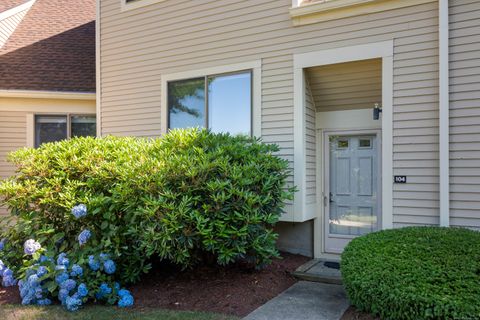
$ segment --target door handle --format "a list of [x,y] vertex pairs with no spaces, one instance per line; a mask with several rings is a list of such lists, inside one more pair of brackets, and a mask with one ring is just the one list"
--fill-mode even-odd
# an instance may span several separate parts
[[329,202],[332,203],[334,202],[333,197],[333,195],[330,191],[329,196]]

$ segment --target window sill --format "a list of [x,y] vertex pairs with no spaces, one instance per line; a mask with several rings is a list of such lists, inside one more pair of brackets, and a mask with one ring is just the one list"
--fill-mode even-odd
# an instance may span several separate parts
[[436,0],[326,0],[328,1],[315,2],[290,8],[290,15],[295,26],[303,25],[355,16],[384,11],[433,2]]
[[138,0],[127,3],[127,0],[120,0],[121,2],[121,10],[122,12],[131,10],[136,9],[150,5],[161,2],[165,1],[167,0]]

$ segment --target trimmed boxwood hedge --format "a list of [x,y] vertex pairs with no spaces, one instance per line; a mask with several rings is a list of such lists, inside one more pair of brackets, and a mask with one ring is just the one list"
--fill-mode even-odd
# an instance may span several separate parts
[[342,255],[341,271],[347,294],[352,304],[361,310],[379,316],[384,319],[480,319],[480,232],[465,229],[432,227],[409,227],[400,229],[381,231],[354,239],[345,249]]

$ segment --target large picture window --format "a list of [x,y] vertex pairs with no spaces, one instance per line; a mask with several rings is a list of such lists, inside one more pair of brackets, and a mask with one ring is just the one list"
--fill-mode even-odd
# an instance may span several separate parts
[[43,143],[53,142],[79,136],[96,136],[96,115],[35,115],[35,147],[39,147]]
[[184,80],[174,81],[168,83],[168,104],[169,128],[205,127],[209,128],[212,132],[221,133],[241,134],[252,135],[252,75],[251,71],[243,71],[243,72],[215,75],[211,75],[203,77]]

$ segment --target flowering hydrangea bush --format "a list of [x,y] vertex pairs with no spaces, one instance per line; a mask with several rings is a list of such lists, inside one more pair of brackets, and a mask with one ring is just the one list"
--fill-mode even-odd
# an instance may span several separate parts
[[[23,305],[50,305],[56,298],[68,311],[76,311],[85,303],[90,300],[100,300],[112,304],[116,303],[121,307],[129,307],[133,305],[133,297],[128,290],[121,288],[119,283],[114,281],[116,265],[109,254],[104,253],[88,255],[88,263],[83,257],[87,255],[87,250],[84,246],[92,236],[90,230],[84,229],[78,237],[80,246],[76,252],[60,252],[55,258],[50,251],[42,247],[39,241],[30,238],[23,243],[23,250],[26,258],[24,267],[19,270],[20,280],[18,284]],[[11,286],[17,283],[13,272],[0,259],[0,274],[3,286]],[[87,215],[86,205],[77,205],[71,210],[77,220]],[[5,246],[7,241],[3,238],[0,253],[9,250]]]
[[[90,300],[104,301],[110,304],[116,303],[120,307],[128,307],[132,306],[134,301],[133,297],[129,291],[120,287],[119,283],[114,281],[115,262],[109,258],[107,254],[91,255],[89,256],[99,263],[93,269],[89,266],[82,267],[79,263],[71,264],[67,254],[65,253],[60,253],[55,261],[53,258],[42,255],[36,259],[32,259],[25,269],[25,275],[18,283],[23,305],[48,305],[57,299],[68,311],[76,311],[85,303]],[[11,269],[7,276],[12,274]]]
[[[213,258],[220,266],[244,260],[259,268],[269,263],[278,253],[275,246],[277,235],[273,229],[282,213],[285,202],[293,197],[293,189],[285,185],[290,174],[287,161],[275,156],[279,148],[252,137],[210,133],[207,129],[171,130],[160,139],[146,139],[126,137],[108,137],[102,138],[80,137],[16,151],[8,157],[17,167],[17,174],[0,182],[0,204],[8,207],[15,221],[0,233],[0,239],[6,238],[0,258],[23,280],[25,271],[20,270],[24,260],[36,260],[43,254],[56,261],[43,261],[49,273],[56,273],[51,277],[70,278],[85,277],[96,284],[85,281],[90,297],[95,297],[95,289],[102,284],[91,273],[99,272],[107,280],[113,278],[123,284],[133,283],[151,268],[150,261],[167,260],[183,269]],[[79,306],[79,297],[68,296],[55,282],[50,285],[53,292],[62,290],[62,297],[74,308]],[[129,305],[129,298],[126,294],[122,304]],[[110,258],[99,256],[101,252],[108,254]],[[73,269],[74,263],[83,269]]]

